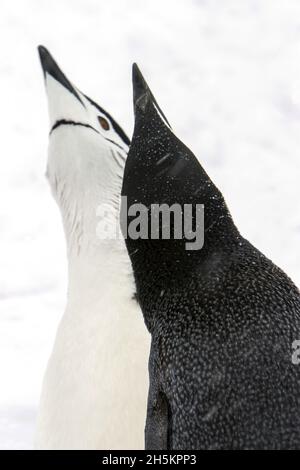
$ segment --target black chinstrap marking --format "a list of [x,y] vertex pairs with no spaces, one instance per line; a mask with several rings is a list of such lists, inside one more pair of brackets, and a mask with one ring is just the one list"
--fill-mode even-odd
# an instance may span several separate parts
[[62,119],[55,122],[50,131],[49,135],[51,135],[54,130],[61,126],[65,125],[80,126],[88,128],[94,131],[103,137],[104,139],[113,144],[119,148],[126,153],[125,149],[113,140],[107,138],[101,133],[99,131],[89,124],[70,120],[69,120]]
[[[74,87],[62,71],[49,52],[45,47],[39,46],[38,48],[41,62],[45,78],[47,73],[53,77],[56,80],[78,99],[83,106],[86,107],[79,95]],[[114,130],[118,135],[123,142],[128,146],[130,145],[130,140],[127,136],[123,130],[107,111],[106,111],[90,98],[86,95],[82,94],[95,108],[107,117],[110,121]],[[55,129],[61,125],[79,125],[90,128],[102,135],[101,133],[91,126],[87,124],[74,122],[72,121],[60,120],[55,123],[50,132],[51,133]],[[112,140],[102,136],[107,140],[114,144],[127,153],[122,146],[118,144]]]
[[63,125],[81,126],[84,127],[89,128],[93,130],[97,133],[99,134],[101,133],[92,126],[86,123],[78,122],[70,120],[61,119],[61,120],[56,121],[54,125],[52,127],[50,131],[50,136],[54,130]]

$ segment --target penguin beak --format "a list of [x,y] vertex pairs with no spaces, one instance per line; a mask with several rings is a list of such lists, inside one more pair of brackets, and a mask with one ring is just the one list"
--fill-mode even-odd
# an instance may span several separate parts
[[134,63],[132,69],[133,94],[133,98],[135,114],[140,110],[145,113],[147,105],[151,102],[154,107],[164,122],[170,129],[171,127],[166,117],[160,108],[147,83],[138,67],[136,63]]
[[136,63],[134,63],[132,69],[133,94],[134,109],[139,108],[145,111],[146,106],[151,98],[151,92],[145,80]]
[[74,95],[81,103],[84,107],[84,105],[79,95],[74,87],[61,70],[47,49],[43,46],[38,46],[38,50],[45,79],[47,74],[51,76]]

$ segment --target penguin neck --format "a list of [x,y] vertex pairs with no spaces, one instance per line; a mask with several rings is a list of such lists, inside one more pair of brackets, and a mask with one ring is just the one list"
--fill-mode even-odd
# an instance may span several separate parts
[[[232,219],[221,194],[216,195],[216,192],[212,201],[208,200],[204,207],[203,246],[198,249],[187,248],[192,245],[186,238],[175,240],[177,239],[163,240],[135,240],[127,239],[128,251],[132,254],[131,258],[135,275],[137,286],[139,286],[141,281],[145,285],[155,285],[157,291],[176,285],[183,280],[189,279],[196,272],[201,272],[202,266],[207,264],[211,258],[234,249],[238,246],[242,238]],[[146,265],[149,269],[144,269]]]
[[[165,204],[170,208],[174,204],[180,205],[183,213],[187,205],[192,207],[193,215],[198,206],[204,207],[204,223],[200,222],[205,242],[200,249],[188,250],[185,236],[179,239],[159,240],[152,239],[144,240],[127,238],[126,242],[134,272],[138,298],[149,330],[160,310],[159,305],[167,299],[174,299],[181,296],[191,283],[196,283],[199,291],[205,286],[220,285],[217,280],[228,253],[234,251],[239,245],[241,238],[221,193],[211,180],[190,150],[165,127],[155,129],[154,138],[147,126],[136,126],[135,132],[127,160],[122,193],[127,196],[129,206],[139,201],[149,209],[152,203]],[[152,126],[156,125],[154,118],[150,120]]]
[[[160,305],[171,300],[174,310],[168,310],[166,321],[172,321],[171,316],[177,312],[177,306],[193,284],[199,298],[205,298],[210,291],[214,296],[222,284],[221,280],[231,258],[230,254],[239,249],[243,240],[233,222],[229,213],[214,213],[214,218],[207,217],[207,228],[204,238],[204,246],[198,251],[185,251],[182,241],[172,240],[166,240],[161,243],[155,240],[149,243],[142,240],[140,246],[134,249],[132,245],[129,249],[134,254],[131,258],[133,267],[137,295],[148,330],[152,332],[158,316],[162,319]],[[187,301],[195,302],[193,297]]]
[[[116,279],[123,275],[130,273],[129,266],[129,260],[124,245],[124,241],[118,232],[119,224],[119,216],[118,195],[121,189],[121,179],[110,181],[109,188],[89,192],[88,188],[80,197],[69,199],[70,203],[66,204],[62,212],[63,223],[66,237],[68,262],[68,303],[74,305],[88,305],[96,307],[98,303],[103,301],[102,296],[108,295],[111,290],[108,286],[116,287]],[[111,231],[106,233],[106,229]],[[86,298],[86,302],[82,299]]]
[[[79,313],[82,309],[78,307],[82,305],[84,313],[87,309],[92,310],[98,309],[99,306],[105,305],[105,298],[115,299],[115,289],[118,288],[118,295],[121,296],[124,289],[124,298],[129,298],[126,281],[132,282],[131,277],[129,260],[125,249],[123,240],[110,240],[94,246],[82,244],[79,253],[75,251],[70,252],[68,256],[68,305],[73,307],[71,308]],[[124,280],[124,286],[119,284],[122,277]],[[134,293],[134,288],[132,284],[132,297]]]
[[[187,215],[194,227],[195,215],[201,206],[204,211],[204,221],[199,221],[198,233],[202,233],[204,240],[204,245],[199,248],[187,248],[187,240],[185,236],[185,230],[181,228],[182,235],[179,239],[161,240],[150,239],[144,240],[127,238],[128,251],[133,265],[136,281],[138,287],[142,278],[145,285],[155,285],[158,292],[182,280],[188,278],[211,256],[215,253],[228,249],[239,242],[240,236],[221,193],[214,184],[191,151],[179,140],[167,126],[163,125],[156,117],[156,111],[150,109],[148,117],[151,126],[145,124],[144,116],[137,120],[133,137],[126,165],[122,193],[127,196],[128,207],[137,202],[141,203],[151,211],[152,204],[164,204],[170,208],[176,205],[180,207],[183,215],[188,205],[192,212],[192,217]],[[145,269],[146,264],[150,269]]]

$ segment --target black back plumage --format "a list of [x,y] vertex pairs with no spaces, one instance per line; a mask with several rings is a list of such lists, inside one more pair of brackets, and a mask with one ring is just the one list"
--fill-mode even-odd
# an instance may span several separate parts
[[133,74],[135,117],[135,129],[125,168],[122,194],[127,197],[128,205],[139,202],[148,207],[154,203],[205,204],[205,239],[203,249],[196,251],[186,251],[185,240],[147,240],[127,238],[126,243],[133,267],[138,297],[146,323],[152,335],[152,344],[150,358],[150,384],[146,430],[146,448],[207,449],[213,448],[230,449],[268,449],[300,448],[300,366],[292,364],[292,342],[300,338],[300,295],[298,289],[284,273],[239,234],[221,194],[188,148],[173,134],[138,68],[134,65]]

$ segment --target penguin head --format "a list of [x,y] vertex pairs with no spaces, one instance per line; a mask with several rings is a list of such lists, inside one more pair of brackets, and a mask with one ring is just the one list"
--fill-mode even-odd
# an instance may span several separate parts
[[44,76],[49,111],[50,127],[47,174],[54,196],[63,212],[63,217],[67,218],[67,214],[72,212],[71,206],[76,206],[79,212],[93,211],[94,215],[96,206],[103,203],[113,204],[120,189],[124,167],[130,141],[122,129],[110,115],[110,114],[81,92],[73,85],[62,71],[46,48],[40,45],[38,49]]
[[[136,64],[133,64],[133,95],[135,122],[134,131],[125,169],[123,184],[123,192],[129,199],[138,200],[146,205],[157,202],[175,203],[204,202],[206,192],[210,194],[218,191],[209,178],[194,155],[175,135],[165,115],[159,106],[147,83]],[[200,187],[203,197],[197,197]]]
[[[148,240],[131,237],[127,230],[132,220],[130,216],[125,219],[122,213],[122,228],[124,234],[124,223],[126,232],[126,242],[129,253],[135,253],[131,258],[135,273],[139,270],[143,271],[143,265],[149,262],[153,269],[148,270],[156,273],[165,268],[166,277],[183,272],[184,266],[190,268],[191,264],[197,263],[222,241],[226,225],[234,225],[222,195],[206,173],[193,153],[174,134],[167,119],[157,103],[151,91],[136,64],[133,64],[133,94],[135,121],[134,131],[125,167],[123,182],[122,195],[127,197],[127,208],[138,202],[151,211],[151,204],[166,204],[170,207],[175,203],[183,209],[187,203],[193,210],[197,207],[204,206],[204,245],[198,250],[186,250],[186,240],[183,233],[182,239],[151,239],[150,234]],[[196,221],[193,214],[192,225]]]

